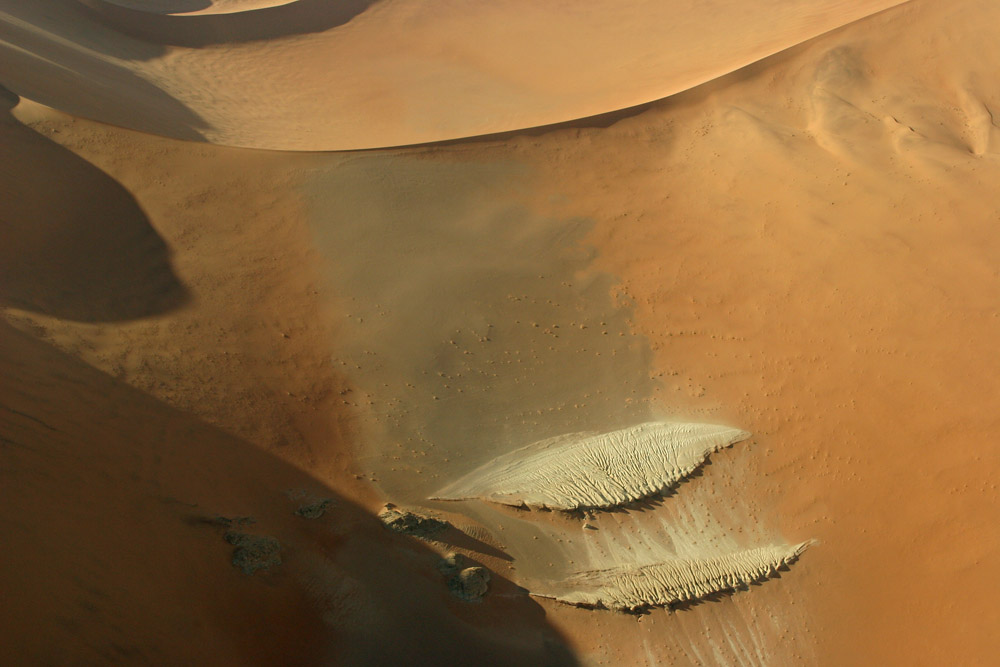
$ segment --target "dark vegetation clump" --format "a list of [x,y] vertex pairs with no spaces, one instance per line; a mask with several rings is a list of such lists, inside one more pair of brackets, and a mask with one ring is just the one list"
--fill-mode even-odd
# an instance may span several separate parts
[[391,503],[387,503],[378,516],[388,528],[398,533],[426,539],[447,529],[450,525],[447,521],[425,516],[398,508]]
[[308,519],[319,519],[334,502],[330,499],[322,499],[316,502],[299,507],[295,512],[296,515]]
[[260,536],[232,531],[227,531],[224,536],[226,542],[236,547],[232,556],[232,564],[245,574],[250,575],[260,570],[266,570],[282,563],[280,552],[280,543],[275,538],[267,536]]

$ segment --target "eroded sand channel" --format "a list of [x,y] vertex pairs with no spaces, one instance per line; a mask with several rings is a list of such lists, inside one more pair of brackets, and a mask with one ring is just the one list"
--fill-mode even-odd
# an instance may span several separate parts
[[[584,431],[606,432],[665,417],[650,400],[654,384],[648,342],[630,329],[630,304],[614,299],[615,277],[592,269],[593,252],[582,241],[592,222],[535,213],[559,193],[548,193],[540,204],[527,167],[504,159],[470,161],[456,148],[430,151],[413,150],[327,158],[311,173],[315,239],[326,264],[332,293],[341,295],[341,341],[335,360],[357,389],[343,400],[362,409],[365,446],[359,453],[360,468],[395,502],[460,513],[482,526],[512,556],[520,583],[547,589],[581,571],[683,558],[716,558],[732,550],[781,541],[755,525],[748,508],[714,487],[731,483],[732,470],[720,469],[716,482],[688,484],[693,490],[669,499],[669,509],[655,502],[645,510],[589,518],[591,528],[584,528],[584,517],[506,509],[476,500],[445,503],[428,500],[437,490],[492,460],[538,441]],[[737,525],[743,537],[729,535]]]

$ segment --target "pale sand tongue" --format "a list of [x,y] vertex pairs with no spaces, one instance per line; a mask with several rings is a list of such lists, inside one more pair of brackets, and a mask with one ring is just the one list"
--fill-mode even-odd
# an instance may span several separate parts
[[530,446],[501,456],[444,488],[435,495],[437,499],[481,498],[502,503],[570,510],[581,508],[609,508],[639,500],[668,488],[690,474],[713,452],[749,436],[745,431],[712,425],[662,422],[643,424],[604,434],[580,437],[545,447]]

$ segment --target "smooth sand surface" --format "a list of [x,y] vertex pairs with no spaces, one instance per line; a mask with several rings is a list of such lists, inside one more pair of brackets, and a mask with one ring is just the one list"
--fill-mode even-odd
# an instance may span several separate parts
[[[1000,534],[995,521],[999,459],[993,436],[998,427],[995,341],[1000,340],[1000,242],[996,225],[1000,94],[993,73],[1000,58],[992,28],[1000,17],[992,2],[918,2],[861,22],[677,98],[605,131],[567,131],[536,161],[549,171],[548,186],[565,194],[567,214],[592,216],[601,221],[587,240],[599,248],[597,266],[622,277],[621,290],[635,303],[634,320],[654,349],[656,367],[667,374],[655,397],[667,413],[729,421],[754,432],[757,444],[744,494],[776,520],[787,537],[814,535],[822,542],[792,569],[818,660],[826,664],[873,662],[886,664],[989,663],[997,642],[986,629],[996,622]],[[763,605],[774,589],[764,586],[755,599]],[[529,139],[521,150],[533,154],[540,140]]]
[[899,3],[895,0],[726,1],[708,4],[691,0],[635,0],[625,12],[619,3],[602,0],[547,2],[425,2],[421,0],[305,0],[235,13],[207,15],[167,15],[121,6],[139,3],[102,0],[48,0],[42,2],[0,1],[0,82],[18,94],[77,115],[172,137],[268,149],[335,150],[413,144],[500,132],[566,121],[645,103],[709,80],[821,33]]
[[[765,54],[822,30],[796,32],[772,12],[773,34],[735,14],[727,51],[684,22],[692,59],[721,68],[651,83],[632,60],[610,61],[606,47],[663,43],[621,18],[596,40],[590,12],[568,12],[547,43],[568,45],[548,56],[605,62],[575,79],[529,48],[520,62],[476,25],[488,15],[512,16],[511,30],[544,24],[535,8],[443,6],[425,31],[408,3],[378,2],[336,27],[253,42],[280,6],[217,16],[158,16],[134,29],[171,31],[157,20],[211,21],[246,15],[240,38],[221,42],[213,24],[186,24],[169,47],[138,37],[109,39],[122,15],[55,1],[0,4],[0,84],[71,112],[174,137],[164,138],[93,122],[4,94],[0,134],[0,304],[0,520],[10,538],[0,554],[4,607],[0,643],[19,662],[357,663],[408,660],[461,662],[470,656],[503,664],[991,664],[997,651],[1000,533],[996,523],[1000,281],[1000,122],[1000,8],[985,0],[908,2],[641,109],[570,126],[436,146],[357,153],[286,153],[221,147],[208,142],[322,148],[316,129],[369,146],[388,129],[413,139],[417,118],[468,134],[526,125],[543,93],[518,97],[496,82],[511,74],[439,37],[469,39],[554,96],[563,121],[576,94],[606,111],[630,97],[605,85],[616,80],[649,94],[664,81],[700,82],[739,66],[735,52]],[[464,474],[530,443],[578,432],[610,433],[642,422],[669,421],[739,425],[754,437],[718,453],[665,497],[594,515],[516,509],[483,501],[437,502],[427,498]],[[640,616],[580,608],[530,596],[586,572],[628,573],[663,562],[715,563],[765,545],[792,544],[819,540],[790,568],[747,590]],[[474,62],[482,87],[516,111],[478,114],[407,72],[385,74],[350,130],[316,111],[309,67],[290,68],[308,43],[326,63],[339,47],[367,54],[384,42],[351,43],[385,19],[414,27],[399,44],[440,44],[429,62]],[[282,564],[248,576],[235,567],[220,517],[256,519],[240,531],[279,540]],[[386,532],[372,514],[389,500],[453,523],[437,543]],[[488,595],[475,606],[451,596],[437,565],[450,550],[491,571]],[[450,101],[446,110],[385,105],[392,87]],[[335,502],[322,517],[307,520],[295,512],[325,498]],[[863,5],[830,2],[830,28]],[[593,54],[571,49],[576,34],[591,39]],[[280,95],[270,71],[301,92]],[[461,75],[436,80],[461,87]]]
[[131,9],[160,14],[176,15],[180,14],[189,15],[226,14],[270,8],[290,4],[299,0],[103,0],[108,3]]

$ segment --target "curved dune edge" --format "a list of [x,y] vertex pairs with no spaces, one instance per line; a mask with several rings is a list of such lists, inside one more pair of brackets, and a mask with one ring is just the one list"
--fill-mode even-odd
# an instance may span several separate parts
[[703,599],[718,593],[736,590],[772,578],[780,568],[792,564],[813,543],[809,541],[794,545],[759,547],[710,558],[694,559],[676,559],[643,566],[627,566],[582,572],[564,582],[571,592],[556,594],[531,593],[537,597],[545,597],[576,606],[603,608],[619,611],[640,611],[651,607],[676,605]]
[[233,146],[291,150],[348,150],[430,143],[545,126],[633,107],[683,91],[858,19],[899,4],[902,0],[829,0],[699,3],[692,0],[633,0],[628,12],[610,0],[541,3],[517,0],[439,4],[405,0],[359,1],[346,4],[311,1],[201,18],[160,15],[95,1],[60,0],[44,3],[0,0],[0,83],[22,96],[71,114],[150,133]]
[[209,15],[228,14],[287,5],[299,0],[103,0],[104,2],[134,10],[167,15]]
[[438,500],[480,499],[507,505],[537,507],[563,510],[612,508],[648,497],[668,489],[696,470],[711,453],[750,437],[748,432],[724,426],[686,423],[651,422],[604,434],[582,434],[563,436],[533,444],[498,457],[442,489],[431,499]]

